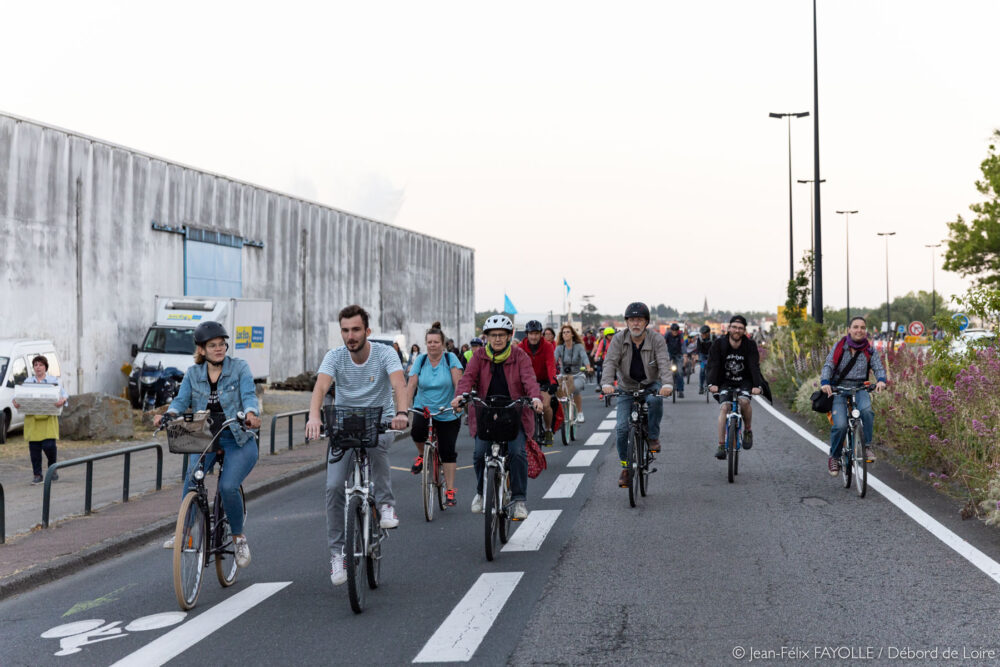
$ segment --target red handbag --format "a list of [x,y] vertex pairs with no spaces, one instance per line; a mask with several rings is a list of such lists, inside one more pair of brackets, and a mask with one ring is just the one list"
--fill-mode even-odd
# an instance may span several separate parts
[[526,439],[526,450],[528,465],[528,476],[532,479],[537,478],[543,470],[547,469],[547,460],[539,445],[533,438]]

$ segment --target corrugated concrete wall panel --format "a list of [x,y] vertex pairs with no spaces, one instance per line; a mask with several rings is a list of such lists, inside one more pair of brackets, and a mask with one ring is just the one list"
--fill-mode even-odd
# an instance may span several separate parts
[[273,304],[271,376],[280,378],[318,366],[330,339],[339,340],[336,317],[340,307],[360,302],[372,315],[372,327],[381,333],[402,333],[423,347],[423,332],[432,321],[441,320],[448,335],[460,343],[473,333],[474,254],[471,249],[173,163],[105,142],[0,114],[0,232],[7,241],[0,245],[4,315],[0,323],[0,337],[42,337],[54,340],[63,362],[63,373],[72,390],[119,392],[125,381],[118,368],[127,361],[130,344],[139,342],[153,318],[153,296],[184,293],[184,235],[153,230],[153,223],[180,229],[184,226],[222,232],[265,244],[263,248],[245,246],[242,251],[243,297],[271,299]]

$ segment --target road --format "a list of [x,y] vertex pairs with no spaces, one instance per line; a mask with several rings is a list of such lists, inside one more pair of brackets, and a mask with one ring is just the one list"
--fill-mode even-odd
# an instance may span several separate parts
[[[577,444],[549,449],[549,469],[529,484],[530,518],[513,533],[526,551],[504,551],[490,564],[483,554],[482,518],[469,512],[474,477],[470,468],[459,470],[459,507],[423,521],[417,479],[407,472],[414,450],[399,442],[390,456],[402,523],[387,542],[382,586],[369,594],[367,611],[357,616],[349,608],[346,588],[329,585],[325,540],[322,476],[315,475],[250,504],[248,526],[254,561],[232,589],[222,590],[209,571],[197,607],[186,615],[178,613],[172,590],[169,552],[154,544],[0,604],[2,665],[180,664],[394,664],[467,661],[477,665],[526,664],[721,664],[754,659],[762,664],[788,662],[783,656],[837,659],[866,658],[874,664],[933,661],[952,649],[970,665],[1000,660],[997,597],[1000,567],[986,554],[976,567],[956,547],[977,558],[971,543],[948,545],[878,491],[861,500],[825,473],[825,454],[762,406],[755,403],[755,448],[744,455],[735,485],[726,483],[725,465],[712,457],[716,408],[690,390],[686,399],[664,406],[664,447],[648,494],[634,510],[616,484],[617,462],[603,404],[590,406]],[[971,542],[995,559],[1000,549],[992,532],[970,525]],[[471,463],[471,441],[460,439],[460,466]],[[565,498],[544,497],[553,487],[566,489]]]

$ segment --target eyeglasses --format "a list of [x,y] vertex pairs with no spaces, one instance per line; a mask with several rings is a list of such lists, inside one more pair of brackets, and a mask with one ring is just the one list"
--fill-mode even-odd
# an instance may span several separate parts
[[509,334],[506,332],[495,332],[486,334],[487,338],[498,340],[506,338]]

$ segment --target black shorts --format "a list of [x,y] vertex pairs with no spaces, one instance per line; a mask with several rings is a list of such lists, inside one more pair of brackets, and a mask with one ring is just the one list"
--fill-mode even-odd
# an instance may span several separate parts
[[[457,459],[456,443],[462,421],[461,417],[453,420],[441,421],[434,418],[434,426],[437,436],[439,457],[442,463],[455,463]],[[428,434],[428,420],[422,415],[412,415],[411,436],[414,442],[419,443],[427,442]]]
[[[737,387],[739,389],[748,392],[748,393],[752,391],[752,381],[746,381]],[[715,398],[720,404],[723,402],[723,398],[724,394],[721,393],[730,388],[729,386],[721,387],[720,388],[720,395]]]

